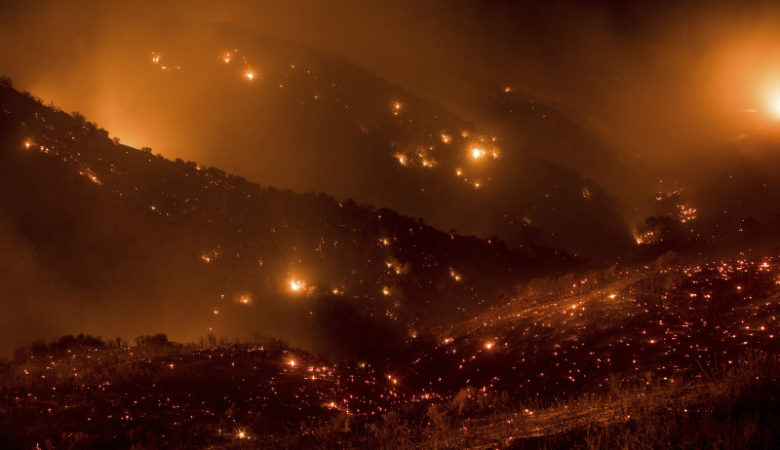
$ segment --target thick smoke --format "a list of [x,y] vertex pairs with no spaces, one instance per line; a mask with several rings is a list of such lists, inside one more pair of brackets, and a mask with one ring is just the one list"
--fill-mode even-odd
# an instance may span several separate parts
[[[69,111],[79,111],[131,146],[147,146],[169,158],[192,160],[246,176],[259,183],[305,190],[320,190],[316,176],[339,180],[332,193],[344,199],[351,192],[369,192],[382,188],[382,178],[360,186],[336,173],[321,174],[302,157],[290,158],[285,144],[295,136],[312,156],[326,148],[336,159],[345,155],[336,148],[322,147],[323,136],[340,135],[339,144],[371,147],[382,139],[369,133],[353,137],[339,131],[346,125],[327,111],[315,116],[289,109],[251,107],[243,103],[243,80],[222,70],[217,57],[234,46],[262,78],[268,66],[304,64],[306,57],[346,61],[338,70],[370,79],[366,84],[423,100],[489,132],[509,134],[530,147],[513,121],[499,122],[502,112],[530,99],[554,110],[595,142],[594,147],[614,151],[621,163],[600,172],[585,173],[589,155],[562,155],[556,162],[569,170],[580,170],[615,197],[621,214],[631,222],[643,217],[644,202],[656,188],[657,178],[668,177],[673,185],[715,185],[718,179],[700,179],[693,164],[709,157],[711,149],[739,134],[770,127],[767,99],[780,85],[778,8],[768,2],[741,9],[739,2],[716,5],[687,2],[673,6],[625,7],[622,2],[535,1],[525,2],[463,1],[399,2],[157,2],[145,5],[37,1],[5,4],[0,12],[0,72],[14,79],[16,86]],[[197,338],[187,330],[208,328],[200,317],[176,317],[177,303],[165,304],[164,298],[197,298],[198,292],[186,289],[188,273],[164,281],[158,296],[132,311],[95,308],[95,302],[41,263],[38,252],[6,222],[1,222],[0,235],[4,255],[0,286],[5,317],[2,353],[36,336],[46,338],[85,330],[108,337],[165,331],[186,338]],[[182,77],[163,79],[149,58],[157,50],[173,69],[180,64]],[[309,340],[306,330],[272,330],[276,318],[292,312],[283,309],[269,313],[264,328]],[[117,331],[102,324],[117,323],[128,314],[138,315],[127,323],[144,325]],[[380,174],[372,161],[343,160],[344,165],[362,165]],[[115,297],[111,305],[124,304],[119,287],[108,294]],[[260,94],[271,106],[281,93]],[[392,98],[377,96],[375,104],[388,106]],[[535,156],[554,153],[549,148],[536,148]],[[343,314],[337,302],[326,314]],[[303,61],[290,60],[289,48]],[[45,309],[46,320],[33,320]],[[255,321],[240,330],[248,334]],[[485,219],[478,210],[474,222]],[[445,229],[459,224],[436,224]],[[452,209],[455,205],[431,205]]]
[[308,45],[353,62],[424,97],[444,103],[466,117],[478,118],[481,112],[473,106],[506,85],[559,106],[620,149],[645,156],[693,151],[704,142],[718,142],[742,128],[761,122],[761,115],[743,111],[765,108],[765,94],[780,77],[780,67],[772,66],[778,51],[777,6],[765,1],[746,7],[740,2],[684,2],[674,5],[625,6],[622,2],[494,2],[488,1],[371,3],[346,1],[328,2],[186,2],[156,2],[152,5],[106,4],[99,2],[60,3],[42,1],[4,5],[0,70],[18,80],[18,84],[68,109],[80,110],[135,146],[147,145],[194,159],[182,149],[187,129],[156,129],[149,124],[157,117],[152,111],[143,122],[133,115],[133,99],[144,94],[133,88],[137,74],[129,70],[160,44],[175,42],[194,52],[211,50],[202,30],[207,24],[224,23],[250,29],[270,37]]

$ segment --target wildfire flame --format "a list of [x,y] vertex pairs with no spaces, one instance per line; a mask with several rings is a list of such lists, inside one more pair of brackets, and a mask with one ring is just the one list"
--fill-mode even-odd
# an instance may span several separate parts
[[305,289],[306,283],[302,280],[297,279],[293,279],[289,281],[289,288],[292,292],[296,293],[301,292]]

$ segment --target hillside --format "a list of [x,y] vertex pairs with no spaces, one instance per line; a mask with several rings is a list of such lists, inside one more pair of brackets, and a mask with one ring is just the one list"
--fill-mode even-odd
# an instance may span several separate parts
[[[437,231],[418,220],[351,201],[340,202],[325,194],[301,194],[262,187],[214,168],[199,167],[195,162],[173,161],[111,141],[106,132],[80,118],[74,118],[4,86],[0,92],[2,151],[0,211],[6,244],[15,254],[7,259],[9,276],[25,282],[13,283],[18,302],[10,305],[51,337],[70,331],[59,324],[74,320],[96,334],[125,336],[164,330],[175,338],[192,340],[207,334],[245,336],[260,331],[324,350],[342,349],[345,354],[368,351],[371,342],[348,342],[330,323],[331,316],[351,317],[353,327],[379,327],[389,332],[381,345],[394,346],[420,326],[443,322],[485,307],[497,292],[519,280],[550,270],[562,270],[574,261],[563,253],[530,243],[511,249],[498,240],[483,240]],[[15,327],[7,326],[6,352],[24,341],[12,341]]]
[[[197,31],[150,37],[135,37],[122,44],[126,54],[105,56],[114,63],[102,73],[98,85],[82,84],[77,89],[83,97],[77,104],[93,105],[85,114],[106,119],[111,132],[138,145],[148,145],[167,156],[191,159],[268,185],[303,192],[326,192],[340,200],[349,198],[423,219],[436,228],[484,238],[497,236],[514,248],[534,238],[539,244],[594,258],[610,257],[634,245],[622,202],[626,187],[604,190],[605,183],[614,188],[617,174],[609,175],[618,156],[604,144],[543,104],[521,115],[483,113],[490,108],[459,111],[442,106],[345,60],[305,46],[273,39],[251,30],[229,25],[208,25]],[[632,180],[631,172],[624,169],[621,176]]]
[[[446,448],[552,448],[634,446],[696,448],[714,442],[729,448],[770,448],[777,438],[778,359],[776,342],[780,274],[778,257],[743,257],[730,260],[686,261],[667,256],[652,265],[595,273],[573,285],[568,278],[523,284],[504,304],[443,328],[391,357],[392,364],[338,363],[260,336],[244,344],[209,342],[184,346],[167,342],[164,336],[139,337],[134,346],[119,342],[104,343],[84,336],[65,337],[48,345],[40,343],[19,350],[14,360],[0,367],[3,404],[0,437],[11,447],[46,445],[102,446],[108,438],[118,445],[153,447],[187,446],[224,448],[351,447],[372,446]],[[27,426],[20,430],[11,417],[24,419]]]

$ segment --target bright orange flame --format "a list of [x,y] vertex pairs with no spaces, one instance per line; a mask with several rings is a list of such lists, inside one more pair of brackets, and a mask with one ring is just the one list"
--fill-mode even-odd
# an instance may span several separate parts
[[251,70],[247,70],[246,72],[245,70],[244,76],[247,80],[252,81],[256,78],[256,74]]
[[302,280],[294,279],[289,281],[289,287],[291,291],[296,293],[301,292],[305,289],[305,282]]
[[470,150],[471,156],[474,160],[477,160],[485,156],[487,152],[483,148],[475,146]]

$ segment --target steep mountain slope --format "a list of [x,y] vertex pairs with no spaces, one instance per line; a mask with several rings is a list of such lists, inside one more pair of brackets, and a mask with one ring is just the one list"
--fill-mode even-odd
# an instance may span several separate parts
[[[34,262],[23,273],[57,289],[18,292],[12,295],[4,287],[3,306],[9,308],[6,345],[13,347],[14,323],[47,323],[48,334],[59,334],[76,328],[106,335],[130,335],[161,330],[184,340],[211,333],[220,336],[245,336],[257,331],[353,356],[402,342],[420,326],[444,321],[485,307],[492,295],[514,280],[570,264],[572,260],[563,253],[528,244],[510,251],[502,242],[447,234],[391,210],[360,206],[352,201],[339,202],[324,194],[300,194],[263,187],[192,162],[172,161],[113,142],[96,126],[41,104],[3,84],[0,91],[2,148],[0,170],[0,216],[17,253]],[[377,342],[352,340],[359,329],[371,329]],[[12,265],[18,255],[10,255],[6,262]]]
[[485,113],[485,119],[493,124],[495,131],[509,141],[518,143],[518,150],[523,153],[547,160],[579,174],[602,187],[619,201],[628,202],[652,186],[654,174],[647,171],[647,166],[638,159],[609,145],[597,135],[553,107],[537,100],[511,91],[494,95],[478,108]]
[[[96,110],[122,110],[105,116],[122,116],[114,122],[135,142],[146,142],[162,154],[201,161],[265,184],[302,191],[324,191],[341,199],[350,198],[421,218],[439,228],[486,237],[497,235],[513,247],[535,236],[547,246],[562,247],[578,254],[595,255],[616,254],[633,244],[630,231],[612,197],[617,191],[605,192],[600,184],[617,164],[598,140],[576,131],[577,126],[551,114],[540,123],[536,116],[483,115],[478,122],[462,112],[447,110],[347,62],[301,46],[266,38],[252,31],[226,26],[216,26],[141,43],[132,48],[133,58],[117,58],[117,66],[106,70],[100,88],[81,87],[85,96],[97,95],[112,106]],[[528,130],[546,129],[555,124],[568,131],[564,143],[559,132],[534,131],[533,143],[527,142]],[[580,171],[585,160],[589,167],[602,167],[602,172]]]

